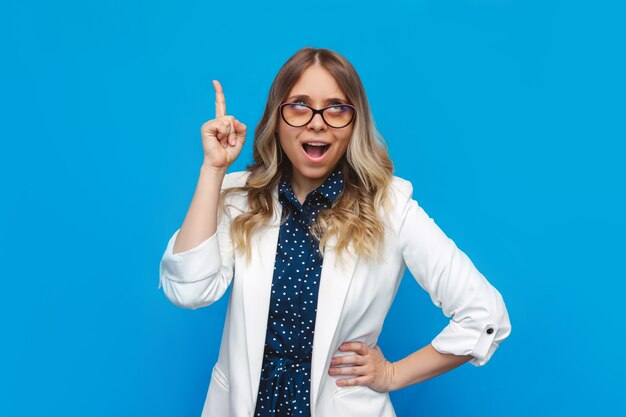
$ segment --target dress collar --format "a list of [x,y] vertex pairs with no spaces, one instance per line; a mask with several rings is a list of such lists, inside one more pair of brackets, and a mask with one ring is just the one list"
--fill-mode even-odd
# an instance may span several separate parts
[[[310,201],[312,201],[317,196],[321,196],[328,200],[331,204],[337,198],[343,189],[344,182],[340,163],[337,166],[324,182],[324,183],[319,186],[308,194],[305,199],[305,204]],[[278,191],[279,195],[285,198],[297,207],[301,206],[294,193],[288,178],[283,176],[280,182]]]

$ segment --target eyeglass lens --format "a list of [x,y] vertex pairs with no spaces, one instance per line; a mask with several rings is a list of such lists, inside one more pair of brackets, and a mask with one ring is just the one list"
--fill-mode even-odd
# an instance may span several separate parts
[[[283,106],[282,113],[287,123],[295,127],[300,127],[309,123],[313,117],[313,110],[305,105],[294,103],[296,104],[287,104]],[[354,111],[352,107],[338,104],[327,108],[323,110],[322,116],[324,120],[329,126],[338,128],[346,126],[352,119]]]

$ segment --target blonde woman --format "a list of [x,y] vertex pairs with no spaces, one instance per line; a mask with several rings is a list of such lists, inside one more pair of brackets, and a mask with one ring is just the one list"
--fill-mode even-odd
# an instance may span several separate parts
[[[215,80],[216,116],[201,127],[204,158],[195,194],[181,228],[170,239],[161,262],[160,283],[167,297],[178,306],[195,309],[216,302],[232,285],[223,335],[203,410],[202,416],[251,416],[386,417],[395,415],[388,393],[436,376],[469,361],[476,366],[484,365],[511,330],[507,310],[500,294],[412,198],[412,184],[393,175],[393,166],[373,122],[363,85],[353,66],[343,56],[326,49],[303,48],[286,62],[273,81],[265,110],[254,134],[253,163],[243,172],[225,173],[240,153],[246,137],[246,125],[227,113],[222,86]],[[387,361],[376,342],[406,267],[451,321],[427,346],[397,362]]]

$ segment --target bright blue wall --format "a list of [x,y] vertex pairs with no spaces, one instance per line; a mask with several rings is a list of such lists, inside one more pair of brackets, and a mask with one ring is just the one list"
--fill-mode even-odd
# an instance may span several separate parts
[[[362,75],[379,129],[387,141],[398,174],[414,182],[416,199],[503,295],[514,327],[512,333],[484,368],[467,364],[437,378],[392,394],[399,416],[626,416],[622,396],[625,376],[623,307],[625,211],[624,186],[625,114],[624,9],[623,2],[480,0],[379,2],[272,2],[278,6],[199,1],[21,2],[6,3],[0,16],[2,59],[0,83],[2,221],[1,383],[0,416],[199,416],[219,344],[227,299],[195,312],[177,308],[157,289],[159,261],[169,237],[181,224],[194,191],[202,158],[199,127],[214,116],[212,78],[222,81],[229,111],[253,129],[259,119],[272,78],[285,60],[302,46],[329,47],[347,56]],[[379,342],[387,358],[395,361],[428,343],[448,321],[407,274]],[[252,136],[232,170],[242,169],[250,160]]]

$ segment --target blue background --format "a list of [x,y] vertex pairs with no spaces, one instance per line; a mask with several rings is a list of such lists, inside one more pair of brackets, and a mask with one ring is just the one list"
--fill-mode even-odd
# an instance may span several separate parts
[[[250,133],[243,153],[230,170],[242,170],[251,159],[252,132],[260,117],[273,78],[284,61],[302,46],[329,47],[348,57],[363,79],[378,127],[388,144],[398,175],[414,182],[416,199],[498,289],[506,301],[514,330],[484,368],[466,364],[434,379],[391,394],[398,416],[590,416],[626,415],[623,393],[625,370],[623,309],[625,210],[625,10],[622,2],[481,0],[377,2],[291,2],[120,1],[5,2],[0,13],[0,91],[2,266],[0,416],[199,416],[222,333],[226,297],[210,308],[193,311],[176,308],[157,287],[159,262],[169,237],[181,224],[194,191],[202,158],[199,127],[215,115],[211,79],[220,79],[227,95],[227,112],[248,124]],[[429,343],[448,321],[407,273],[379,341],[387,359],[397,360]]]

